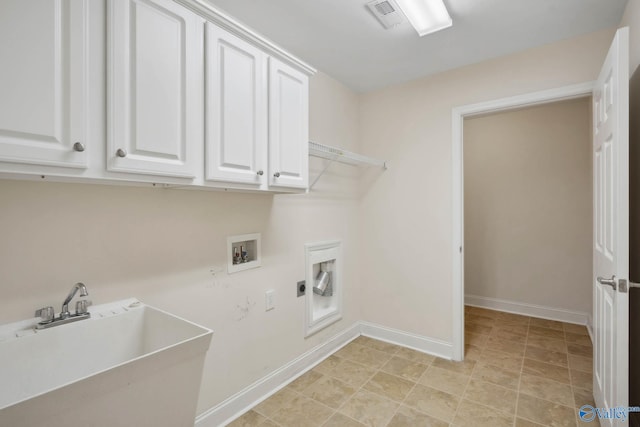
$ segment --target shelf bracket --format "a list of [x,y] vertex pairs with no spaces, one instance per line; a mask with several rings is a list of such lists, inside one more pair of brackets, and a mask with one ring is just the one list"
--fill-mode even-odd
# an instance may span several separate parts
[[330,161],[329,162],[309,186],[307,191],[311,190],[320,178],[334,162],[341,163],[352,166],[379,167],[386,171],[387,167],[386,161],[362,155],[338,148],[325,145],[309,141],[309,155],[315,157]]
[[316,177],[313,181],[309,186],[309,191],[313,188],[318,181],[324,174],[328,169],[336,160],[338,156],[336,154],[335,158],[331,159],[327,159],[328,161],[324,168],[322,170]]

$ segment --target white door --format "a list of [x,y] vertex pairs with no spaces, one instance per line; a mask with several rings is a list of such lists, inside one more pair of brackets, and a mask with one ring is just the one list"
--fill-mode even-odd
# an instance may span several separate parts
[[109,50],[108,63],[108,121],[107,168],[112,171],[192,178],[196,175],[198,154],[202,147],[203,133],[203,35],[204,21],[198,16],[171,0],[111,0],[109,4],[108,21]]
[[257,48],[211,23],[206,24],[206,77],[207,81],[206,100],[206,179],[259,185],[266,179],[267,116],[267,71],[266,67],[267,55]]
[[[593,385],[595,401],[599,408],[628,407],[628,295],[627,290],[629,250],[628,241],[629,226],[628,211],[629,207],[628,192],[629,167],[628,160],[628,28],[618,30],[605,61],[593,93],[594,129],[593,133],[594,209],[594,369]],[[603,419],[599,422],[604,426],[627,425],[622,419]]]
[[0,5],[0,87],[0,161],[83,168],[87,166],[87,151],[90,145],[86,139],[86,100],[87,68],[86,59],[87,0],[1,0]]
[[274,186],[298,188],[307,188],[308,184],[308,85],[308,76],[273,58],[269,59],[269,185]]

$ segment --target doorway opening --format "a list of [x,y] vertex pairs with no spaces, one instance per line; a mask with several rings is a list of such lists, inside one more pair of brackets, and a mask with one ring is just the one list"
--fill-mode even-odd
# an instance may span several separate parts
[[[591,96],[471,117],[464,120],[464,200],[465,304],[557,321],[587,325],[592,311],[592,216]],[[508,327],[499,323],[494,328]]]
[[[516,113],[524,109],[590,98],[593,90],[593,83],[577,85],[461,107],[453,109],[453,191],[454,197],[453,202],[454,214],[453,221],[454,251],[453,281],[454,285],[453,294],[453,323],[454,327],[453,354],[454,360],[462,360],[464,356],[464,317],[466,272],[465,267],[465,255],[469,244],[465,242],[465,174],[464,163],[465,153],[463,144],[465,119],[475,119],[498,113]],[[516,306],[500,305],[509,301],[504,298],[495,297],[482,300],[484,306],[505,311],[519,312],[523,305]],[[548,312],[540,312],[541,304],[527,304],[532,311],[528,314],[538,317],[549,317]],[[507,285],[501,283],[500,288],[507,291],[506,295],[514,289],[508,289],[509,275],[507,275]],[[574,323],[580,323],[585,320],[578,316],[567,320]],[[507,210],[495,205],[494,215]],[[502,151],[498,146],[492,157],[500,157]],[[502,178],[504,185],[514,184],[513,180]],[[591,247],[591,233],[587,237],[587,250]],[[587,287],[584,291],[591,300],[591,288]],[[495,271],[487,274],[487,278],[495,277]],[[544,272],[540,272],[538,281],[544,279]],[[521,188],[522,192],[532,191],[532,188]],[[497,170],[494,175],[500,175],[505,170]],[[521,207],[512,206],[516,214]],[[590,277],[591,271],[587,271],[586,277]],[[591,169],[591,160],[589,156],[588,164]],[[553,156],[554,152],[549,152],[547,156]],[[544,159],[545,153],[538,157]],[[589,222],[592,214],[588,212]],[[486,200],[480,203],[487,204]],[[589,149],[590,144],[585,148]]]

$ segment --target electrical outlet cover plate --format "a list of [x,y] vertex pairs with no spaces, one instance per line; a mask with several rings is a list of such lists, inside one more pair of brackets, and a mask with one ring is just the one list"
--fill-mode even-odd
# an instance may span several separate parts
[[265,293],[265,311],[269,311],[274,309],[275,307],[275,290],[270,290]]

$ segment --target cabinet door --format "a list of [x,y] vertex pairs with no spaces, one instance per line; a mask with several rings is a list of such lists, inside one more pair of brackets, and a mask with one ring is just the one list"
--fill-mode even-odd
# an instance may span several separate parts
[[261,185],[266,172],[267,124],[266,83],[266,55],[257,48],[209,22],[206,27],[206,76],[207,80],[206,103],[206,179]]
[[87,37],[87,0],[1,0],[0,8],[0,161],[83,168],[87,166],[87,150],[91,147],[86,138],[86,109],[87,59],[85,54]]
[[110,0],[108,7],[108,34],[109,39],[108,68],[108,118],[107,167],[112,171],[192,178],[196,176],[198,151],[202,149],[203,129],[203,33],[204,21],[192,12],[170,0]]
[[274,186],[300,188],[307,188],[308,182],[308,76],[273,58],[269,59],[269,185]]

